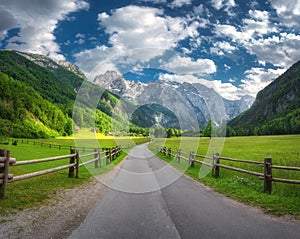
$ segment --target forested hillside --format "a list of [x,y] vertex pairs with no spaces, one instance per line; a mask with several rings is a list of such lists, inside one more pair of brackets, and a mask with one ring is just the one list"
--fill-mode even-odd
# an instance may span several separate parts
[[61,109],[50,102],[44,99],[32,88],[19,81],[17,81],[5,74],[0,72],[0,135],[8,135],[14,137],[41,138],[63,135],[68,135],[72,133],[72,121],[70,117],[64,113],[63,113]]
[[81,128],[95,126],[99,132],[108,133],[113,129],[125,134],[124,130],[128,125],[138,133],[140,129],[131,124],[120,116],[112,111],[120,99],[111,93],[97,86],[88,83],[88,91],[92,91],[94,95],[101,95],[100,101],[97,103],[96,116],[95,115],[95,109],[86,102],[82,102],[81,106],[75,110],[73,118],[73,108],[76,98],[78,90],[84,80],[74,73],[56,63],[49,58],[43,56],[12,51],[0,51],[0,84],[1,88],[0,105],[0,135],[19,137],[35,138],[40,137],[52,137],[60,135],[68,135],[72,133],[72,118],[74,119],[74,123]]
[[259,92],[255,101],[251,108],[228,123],[228,135],[264,135],[287,134],[300,134],[300,61],[295,64],[282,75],[275,80],[263,90]]
[[[73,102],[76,96],[76,92],[75,89],[80,87],[83,81],[83,80],[73,73],[61,67],[52,61],[51,67],[46,68],[39,65],[27,59],[23,56],[14,51],[0,51],[0,71],[8,75],[18,81],[22,82],[31,87],[38,92],[44,98],[57,105],[66,113],[71,116],[73,108]],[[50,58],[48,62],[51,62]]]

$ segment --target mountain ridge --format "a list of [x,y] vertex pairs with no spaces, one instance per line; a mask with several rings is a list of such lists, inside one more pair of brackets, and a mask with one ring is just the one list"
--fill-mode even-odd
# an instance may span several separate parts
[[296,134],[300,133],[300,61],[298,61],[285,72],[257,94],[256,99],[251,108],[228,123],[228,125],[235,131],[232,133],[239,135],[254,135],[291,134],[295,133]]
[[[168,94],[168,90],[173,93],[179,95],[185,103],[191,107],[196,115],[200,128],[204,128],[205,126],[211,118],[215,118],[218,124],[233,118],[242,112],[248,109],[254,100],[254,98],[250,96],[246,96],[237,101],[228,100],[223,98],[213,89],[198,83],[191,84],[186,82],[182,83],[160,80],[155,82],[147,83],[127,80],[116,72],[112,71],[108,71],[104,74],[99,75],[94,78],[93,83],[98,85],[128,100],[144,104],[148,104],[145,99],[149,100],[149,104],[155,98],[165,99],[164,104],[167,99],[176,101],[176,99],[171,97],[166,97],[165,94]],[[214,99],[218,102],[222,102],[224,110],[220,105],[214,105]],[[154,122],[155,115],[152,115],[150,122]],[[172,127],[175,125],[170,125],[168,126]]]
[[[98,131],[104,133],[109,133],[113,124],[116,130],[120,130],[129,124],[113,111],[114,106],[118,103],[118,97],[103,89],[90,83],[85,81],[86,93],[92,96],[96,94],[99,95],[99,101],[92,109],[85,98],[79,100],[78,106],[75,110],[74,105],[78,92],[82,86],[84,79],[80,77],[68,69],[59,65],[49,58],[45,56],[37,55],[30,53],[22,53],[15,51],[2,50],[0,53],[0,62],[1,84],[4,84],[1,89],[2,95],[0,107],[4,108],[0,118],[2,129],[8,129],[1,132],[0,134],[17,137],[54,137],[60,135],[68,135],[72,133],[72,126],[65,130],[60,129],[56,129],[55,123],[59,125],[55,115],[48,111],[51,109],[62,117],[61,122],[74,120],[74,124],[80,127],[92,128],[97,127]],[[4,97],[6,88],[11,89],[15,84],[22,85],[18,88],[25,92],[11,94]],[[21,110],[22,114],[15,114],[12,105],[14,105]],[[47,114],[41,118],[38,118],[44,110]],[[35,98],[38,98],[43,104],[36,103]],[[27,100],[23,104],[23,98]],[[142,131],[138,127],[136,131]],[[14,129],[23,129],[21,130],[12,130]],[[26,108],[27,105],[32,107]]]

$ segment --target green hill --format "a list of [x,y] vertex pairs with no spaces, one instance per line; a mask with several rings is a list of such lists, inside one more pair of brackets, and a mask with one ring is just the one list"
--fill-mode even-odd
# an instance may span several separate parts
[[52,137],[60,135],[68,135],[72,133],[72,116],[76,126],[83,127],[88,127],[95,126],[99,132],[106,133],[111,132],[111,124],[115,130],[122,131],[129,125],[135,127],[120,116],[113,113],[113,109],[119,100],[119,98],[111,93],[97,86],[90,84],[85,84],[87,87],[87,93],[91,93],[92,96],[101,95],[101,99],[97,103],[96,116],[94,108],[84,99],[80,103],[80,107],[77,108],[73,118],[73,108],[77,93],[84,80],[73,72],[44,56],[34,54],[11,51],[0,51],[0,84],[1,88],[0,105],[0,135],[19,137],[28,137],[32,138],[41,137]]
[[57,105],[66,113],[71,116],[73,108],[73,102],[76,96],[76,93],[74,89],[79,88],[83,81],[80,77],[58,65],[54,61],[44,57],[43,63],[48,65],[41,66],[42,62],[41,60],[39,65],[28,59],[19,53],[14,51],[0,51],[0,71],[6,74],[16,80],[22,82],[36,90],[43,98]]
[[5,74],[0,72],[0,135],[4,135],[8,136],[17,137],[38,138],[53,137],[61,135],[68,135],[72,133],[72,121],[70,117],[64,113],[63,113],[61,109],[45,99],[32,88],[19,81],[17,81]]
[[251,108],[232,120],[228,124],[228,129],[229,135],[264,135],[287,134],[300,134],[300,61],[296,63],[282,75],[276,79],[264,89],[258,93],[255,101]]

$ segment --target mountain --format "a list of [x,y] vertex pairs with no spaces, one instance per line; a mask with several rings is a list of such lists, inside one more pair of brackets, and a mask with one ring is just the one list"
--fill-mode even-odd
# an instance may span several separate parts
[[[107,133],[113,130],[119,133],[127,134],[129,130],[123,130],[127,127],[132,128],[131,133],[141,132],[142,129],[131,124],[114,110],[119,101],[119,97],[101,88],[86,81],[73,71],[78,69],[67,63],[57,63],[45,56],[35,54],[13,51],[4,50],[0,52],[0,107],[1,111],[0,116],[0,135],[31,138],[40,137],[52,137],[60,135],[68,135],[72,133],[72,123],[81,128],[97,128],[98,132]],[[77,97],[80,92],[82,97]],[[74,109],[74,101],[76,104]]]
[[72,119],[62,112],[62,110],[47,100],[43,99],[43,97],[32,88],[21,82],[16,80],[1,72],[0,73],[0,135],[16,137],[37,138],[42,138],[53,137],[61,135],[70,135],[72,132]]
[[296,63],[282,75],[276,79],[265,88],[258,93],[255,101],[249,110],[248,110],[232,120],[228,124],[232,135],[263,135],[286,134],[300,134],[300,61]]
[[[127,80],[113,71],[108,71],[104,74],[94,77],[93,83],[98,85],[120,96],[125,99],[133,102],[138,106],[135,112],[132,112],[132,120],[135,124],[148,126],[160,123],[163,127],[170,128],[179,128],[183,129],[197,127],[194,125],[191,127],[190,123],[196,120],[200,128],[204,128],[211,118],[216,124],[220,125],[238,115],[249,108],[255,99],[250,96],[243,96],[240,100],[234,101],[224,99],[214,90],[198,83],[182,83],[166,81],[159,81],[148,83],[139,82]],[[160,118],[160,122],[156,121]]]
[[23,53],[14,51],[0,51],[0,71],[5,74],[18,81],[22,82],[36,91],[45,99],[57,105],[60,109],[71,117],[73,109],[73,103],[77,93],[76,92],[84,80],[63,67],[60,66],[55,62],[49,58],[44,56],[27,53]]
[[72,72],[81,78],[86,80],[87,79],[84,73],[80,70],[78,66],[75,65],[65,61],[58,61],[57,64],[63,67]]

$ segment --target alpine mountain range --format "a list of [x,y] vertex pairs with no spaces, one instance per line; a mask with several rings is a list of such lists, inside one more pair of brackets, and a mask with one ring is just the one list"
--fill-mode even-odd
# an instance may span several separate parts
[[[191,124],[199,124],[200,129],[204,127],[210,119],[217,125],[224,124],[249,108],[253,103],[255,99],[254,97],[247,95],[238,100],[229,100],[222,97],[213,89],[199,83],[182,83],[170,81],[159,80],[155,82],[150,82],[146,83],[132,80],[127,80],[115,71],[108,71],[104,74],[98,75],[94,78],[93,83],[119,96],[125,100],[132,102],[137,106],[136,109],[140,114],[132,113],[131,119],[138,125],[145,122],[141,118],[147,117],[148,123],[146,123],[148,127],[152,124],[159,123],[164,127],[172,127],[177,128],[179,127],[184,129],[191,128]],[[141,115],[138,120],[137,115]],[[161,108],[167,108],[164,110]]]

